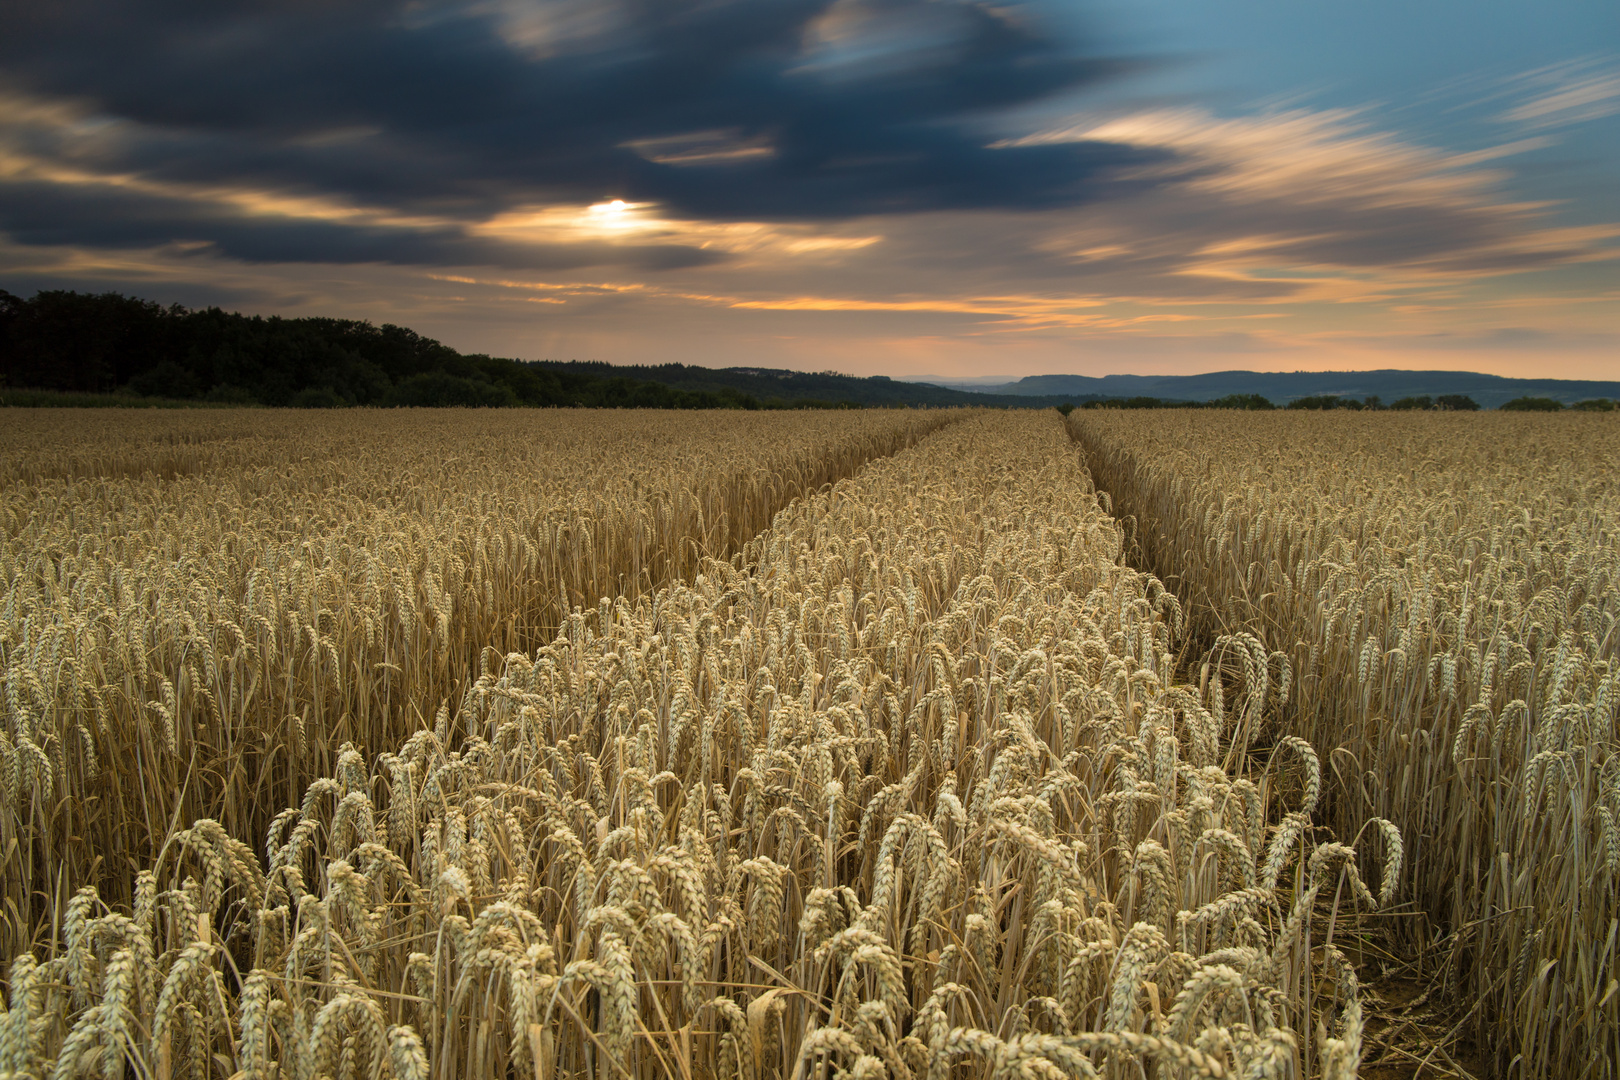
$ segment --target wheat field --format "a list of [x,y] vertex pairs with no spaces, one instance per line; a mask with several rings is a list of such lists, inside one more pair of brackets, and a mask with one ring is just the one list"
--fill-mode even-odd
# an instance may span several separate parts
[[486,651],[530,650],[550,640],[567,611],[607,595],[634,597],[692,571],[703,557],[728,557],[788,502],[918,438],[948,415],[886,412],[787,415],[540,412],[213,412],[194,415],[14,410],[0,436],[0,681],[7,713],[0,744],[7,797],[0,811],[0,956],[28,947],[81,885],[98,884],[117,902],[171,830],[206,816],[239,837],[260,837],[274,814],[335,767],[338,748],[349,741],[374,753],[395,747],[477,676]]
[[1620,428],[1611,417],[1433,414],[1082,413],[1069,417],[1093,474],[1131,523],[1136,560],[1168,576],[1202,635],[1249,632],[1288,652],[1299,689],[1277,719],[1278,729],[1309,740],[1324,759],[1326,819],[1340,834],[1353,836],[1369,819],[1386,818],[1400,826],[1408,856],[1402,888],[1418,917],[1392,921],[1407,948],[1430,957],[1438,990],[1471,1004],[1463,1021],[1491,1051],[1494,1076],[1613,1078],[1620,1060],[1620,968],[1616,958],[1620,876],[1620,765],[1615,726],[1620,697],[1620,490],[1612,467],[1620,457]]
[[123,431],[7,453],[6,768],[12,866],[77,866],[15,885],[0,1073],[23,1076],[766,1078],[1351,1077],[1361,1061],[1363,917],[1398,903],[1407,846],[1390,819],[1335,841],[1316,819],[1334,777],[1311,742],[1276,729],[1302,688],[1295,660],[1242,629],[1196,641],[1175,594],[1126,561],[1126,534],[1098,496],[1060,417],[1053,412],[717,417],[707,424],[650,415],[280,417],[142,418]]

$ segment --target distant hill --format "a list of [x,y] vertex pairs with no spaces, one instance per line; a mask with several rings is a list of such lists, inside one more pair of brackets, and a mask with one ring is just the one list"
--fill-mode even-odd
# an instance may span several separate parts
[[1063,395],[1115,398],[1143,396],[1204,402],[1234,394],[1258,394],[1282,406],[1298,398],[1328,395],[1358,398],[1378,396],[1387,404],[1401,398],[1452,394],[1469,396],[1485,408],[1496,408],[1510,400],[1524,396],[1549,398],[1566,404],[1594,398],[1620,398],[1620,381],[1601,381],[1503,378],[1480,372],[1381,370],[1341,372],[1278,372],[1227,371],[1187,376],[1113,375],[1098,377],[1059,375],[1032,376],[995,386],[975,386],[987,394],[1045,396]]
[[1099,400],[1103,395],[1057,391],[1052,393],[1028,392],[990,394],[893,379],[885,376],[859,377],[828,371],[814,373],[759,367],[708,368],[678,364],[652,365],[614,365],[598,362],[565,362],[542,361],[536,366],[562,374],[598,378],[621,378],[654,383],[693,393],[746,395],[764,402],[846,404],[867,407],[927,406],[932,407],[969,406],[1041,408]]

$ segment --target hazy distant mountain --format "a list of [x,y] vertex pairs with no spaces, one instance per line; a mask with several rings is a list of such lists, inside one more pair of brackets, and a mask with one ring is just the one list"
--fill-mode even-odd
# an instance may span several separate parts
[[916,384],[925,384],[967,390],[978,390],[988,387],[995,387],[1008,384],[1005,376],[994,375],[972,377],[952,376],[918,375],[907,377],[900,381]]
[[1206,401],[1232,394],[1258,394],[1282,406],[1297,398],[1329,394],[1362,399],[1375,394],[1386,404],[1404,397],[1462,394],[1471,397],[1484,408],[1493,408],[1520,396],[1546,397],[1566,403],[1595,398],[1620,398],[1620,381],[1600,381],[1506,378],[1480,373],[1445,371],[1414,371],[1387,369],[1369,371],[1272,373],[1244,371],[1228,371],[1186,376],[1116,375],[1093,377],[1074,375],[1032,376],[999,385],[973,384],[975,392],[999,395],[1119,397],[1148,396],[1165,399]]

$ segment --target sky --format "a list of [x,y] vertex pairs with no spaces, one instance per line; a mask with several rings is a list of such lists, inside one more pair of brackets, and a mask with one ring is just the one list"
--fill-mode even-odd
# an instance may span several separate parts
[[1512,376],[1620,379],[1620,5],[1611,0],[1092,0],[237,0],[61,0],[33,5],[7,0],[0,42],[0,287],[22,296],[61,287],[263,314],[337,316],[406,325],[464,351],[522,358],[796,368],[904,378],[1378,368],[1458,369]]

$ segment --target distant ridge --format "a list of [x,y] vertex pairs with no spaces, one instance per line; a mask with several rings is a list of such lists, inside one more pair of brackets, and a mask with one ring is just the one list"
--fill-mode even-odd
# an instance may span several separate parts
[[[1386,403],[1407,397],[1459,394],[1471,397],[1484,408],[1494,408],[1521,396],[1547,397],[1566,404],[1593,398],[1620,398],[1620,381],[1517,379],[1470,372],[1384,369],[1367,371],[1325,372],[1257,372],[1236,370],[1184,376],[1119,374],[1096,377],[1063,374],[1032,376],[998,385],[971,384],[974,392],[1004,396],[1119,398],[1141,396],[1204,402],[1232,394],[1258,394],[1281,406],[1301,397],[1332,395],[1362,399],[1376,395]],[[953,385],[942,380],[934,385]],[[964,383],[952,388],[965,389]]]
[[598,362],[567,362],[539,361],[536,366],[564,373],[599,379],[620,378],[660,384],[685,392],[714,394],[727,393],[746,395],[762,401],[844,403],[866,407],[938,407],[969,406],[1040,408],[1098,400],[1101,395],[1060,392],[1049,394],[1041,391],[989,392],[942,386],[921,381],[904,381],[883,376],[858,377],[830,371],[809,372],[753,366],[722,368],[709,368],[675,363],[655,365],[614,365]]

